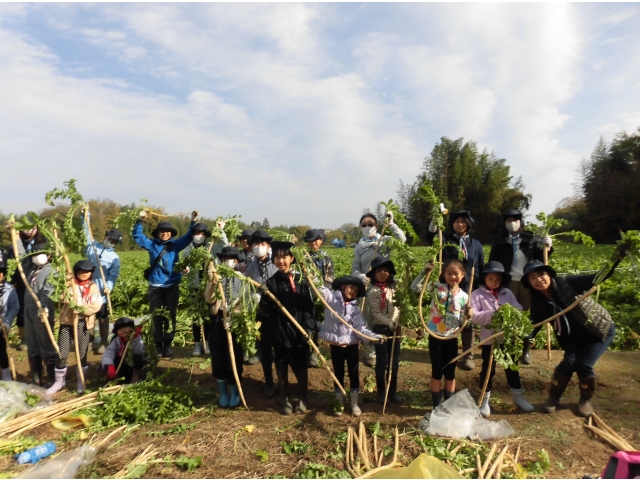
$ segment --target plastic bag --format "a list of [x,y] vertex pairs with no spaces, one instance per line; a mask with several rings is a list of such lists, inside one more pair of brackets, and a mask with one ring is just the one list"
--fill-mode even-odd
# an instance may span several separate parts
[[485,440],[495,438],[503,438],[507,436],[515,434],[515,432],[508,422],[504,419],[496,422],[484,419],[485,418],[479,418],[474,421],[473,428],[478,439]]
[[[16,414],[25,413],[33,409],[43,408],[52,404],[51,397],[46,394],[46,389],[35,385],[12,381],[0,381],[0,423]],[[28,401],[35,403],[31,406]]]
[[379,479],[388,479],[392,478],[407,479],[419,479],[464,478],[455,468],[446,464],[435,457],[422,453],[406,467],[391,469],[383,471],[370,478]]
[[48,460],[42,461],[31,468],[21,473],[17,478],[55,479],[74,478],[79,469],[88,466],[93,460],[98,450],[88,444],[86,444],[78,448],[63,453]]

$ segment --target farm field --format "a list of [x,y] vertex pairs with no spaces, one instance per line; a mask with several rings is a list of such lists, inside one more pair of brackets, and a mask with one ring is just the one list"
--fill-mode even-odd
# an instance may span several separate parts
[[[134,427],[120,442],[115,436],[113,446],[101,452],[81,476],[87,478],[113,476],[152,444],[157,458],[202,457],[199,466],[167,462],[148,463],[146,469],[129,472],[129,478],[275,478],[279,477],[318,478],[350,477],[344,466],[344,434],[348,426],[357,427],[360,421],[378,432],[380,443],[390,460],[393,428],[397,425],[400,433],[400,461],[405,465],[424,451],[451,462],[461,470],[475,466],[475,457],[461,454],[451,457],[447,451],[448,440],[432,438],[417,431],[418,422],[431,407],[429,353],[408,329],[404,334],[412,339],[405,342],[416,346],[402,350],[398,389],[405,402],[400,405],[389,404],[383,417],[372,387],[373,370],[361,364],[360,373],[362,417],[355,419],[346,412],[341,418],[333,416],[328,403],[333,396],[333,387],[327,372],[321,369],[309,369],[310,410],[304,415],[282,416],[278,398],[267,400],[263,394],[261,365],[244,366],[243,387],[249,409],[224,410],[213,407],[217,399],[217,390],[208,359],[190,358],[191,342],[190,325],[182,318],[173,359],[161,359],[156,374],[166,374],[162,381],[188,393],[197,409],[192,415],[167,424]],[[539,406],[544,402],[553,369],[562,357],[562,351],[552,350],[552,360],[548,362],[545,350],[534,350],[534,364],[520,367],[527,398],[536,406],[536,412],[526,415],[513,407],[504,373],[498,369],[492,393],[493,420],[507,419],[516,435],[497,442],[500,447],[506,442],[521,449],[520,464],[532,463],[525,475],[550,478],[579,478],[585,475],[599,475],[614,447],[595,437],[584,428],[585,420],[575,414],[578,386],[574,378],[562,399],[560,408],[553,416],[542,413]],[[640,446],[640,373],[638,348],[638,302],[637,281],[626,260],[614,277],[603,285],[600,299],[611,311],[618,324],[615,350],[606,353],[596,366],[600,386],[594,397],[596,412],[610,426],[635,446]],[[146,286],[141,273],[149,261],[145,252],[126,252],[121,255],[123,267],[120,282],[112,294],[116,315],[138,316],[146,312]],[[588,247],[559,245],[550,263],[562,274],[596,269],[611,252],[612,246]],[[42,441],[55,440],[61,452],[80,446],[94,435],[77,429],[69,433],[60,432],[49,425],[43,425],[24,434]],[[480,355],[475,353],[476,369],[470,372],[457,370],[457,390],[468,388],[477,399]],[[337,275],[349,274],[352,250],[329,250],[336,263]],[[0,454],[0,471],[5,478],[19,473],[25,467],[17,467],[12,457]],[[28,367],[25,354],[12,350],[20,381],[27,381]],[[75,399],[75,380],[70,372],[68,379],[71,390],[62,392],[57,399]],[[91,368],[89,391],[103,386]],[[482,458],[494,442],[478,442]],[[538,453],[543,449],[549,454],[549,463],[541,462]],[[89,352],[89,362],[96,366],[101,359]],[[506,471],[501,478],[514,478],[514,473]],[[424,250],[417,247],[415,253],[419,259]],[[98,440],[114,428],[99,433]],[[476,478],[475,473],[466,473],[466,478]],[[70,367],[76,362],[71,354]],[[328,359],[328,347],[322,350]]]

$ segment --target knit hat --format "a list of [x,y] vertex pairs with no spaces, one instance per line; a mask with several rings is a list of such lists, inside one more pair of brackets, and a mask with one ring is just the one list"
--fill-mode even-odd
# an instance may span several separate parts
[[117,334],[118,331],[123,328],[127,326],[131,327],[132,329],[135,328],[135,324],[133,320],[131,318],[125,317],[121,317],[116,320],[113,327],[112,332],[113,334]]
[[358,292],[357,297],[365,297],[365,287],[363,282],[360,278],[353,276],[343,276],[335,279],[332,283],[332,288],[335,290],[339,290],[342,285],[350,285],[358,287]]
[[321,229],[310,229],[308,230],[307,230],[303,239],[304,242],[312,242],[316,240],[320,239],[324,241],[325,239],[325,232]]
[[286,253],[292,255],[294,254],[290,251],[294,244],[292,242],[280,241],[274,241],[271,243],[271,247],[273,254],[274,258],[275,257],[278,251],[283,251],[288,252]]
[[238,248],[231,246],[227,246],[222,249],[220,253],[217,253],[217,257],[221,260],[225,257],[230,257],[235,258],[239,260],[239,252]]
[[81,259],[83,260],[80,260],[74,264],[73,269],[74,275],[77,275],[79,271],[90,272],[94,273],[95,269],[95,266],[91,261],[86,259]]
[[255,231],[256,230],[250,229],[243,229],[240,235],[236,237],[237,240],[241,240],[245,238],[249,239]]
[[117,229],[110,229],[105,233],[105,237],[108,237],[114,239],[118,244],[122,243],[122,233]]
[[501,286],[507,286],[511,280],[511,275],[505,271],[504,266],[499,262],[495,261],[491,261],[484,265],[481,273],[480,278],[481,283],[484,284],[484,279],[488,273],[496,273],[501,274],[502,277]]
[[193,232],[200,231],[204,232],[205,236],[205,238],[209,238],[212,235],[206,224],[201,222],[195,223],[191,230]]
[[502,216],[503,223],[505,222],[507,218],[512,217],[517,220],[522,220],[522,213],[519,211],[514,209],[510,209],[506,211],[505,211]]
[[366,274],[369,278],[373,278],[376,270],[383,267],[387,267],[389,270],[391,276],[395,276],[396,272],[393,262],[391,260],[379,255],[374,259],[372,260],[371,265],[371,269]]
[[158,234],[161,232],[170,232],[172,237],[176,236],[178,232],[177,231],[172,225],[169,221],[162,221],[157,224],[156,228],[152,231],[152,236],[156,238],[158,238]]
[[468,224],[468,228],[467,233],[474,229],[475,225],[475,221],[468,210],[459,210],[451,214],[449,221],[451,229],[453,230],[453,225],[456,220],[461,217],[465,219],[467,224]]
[[266,231],[262,230],[255,230],[251,235],[249,240],[249,244],[252,245],[255,243],[262,242],[266,242],[270,244],[271,243],[273,239]]
[[556,277],[556,273],[554,269],[550,266],[545,264],[538,260],[530,260],[524,267],[523,271],[523,275],[520,280],[520,281],[526,288],[531,289],[533,288],[530,283],[528,277],[529,274],[536,271],[543,271],[548,273],[551,278]]

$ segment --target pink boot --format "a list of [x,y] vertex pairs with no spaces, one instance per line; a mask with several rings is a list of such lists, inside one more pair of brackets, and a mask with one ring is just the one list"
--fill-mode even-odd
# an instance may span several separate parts
[[65,379],[67,371],[67,367],[61,369],[55,368],[55,380],[51,387],[45,391],[48,395],[52,395],[56,393],[61,390],[65,387],[66,383]]

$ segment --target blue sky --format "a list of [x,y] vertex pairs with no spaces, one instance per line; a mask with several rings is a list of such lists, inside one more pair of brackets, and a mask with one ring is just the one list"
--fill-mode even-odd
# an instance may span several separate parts
[[337,4],[169,4],[4,4],[0,4],[0,156],[3,168],[21,181],[4,182],[1,209],[5,212],[44,208],[44,193],[73,176],[84,196],[132,203],[144,198],[173,212],[197,209],[207,216],[241,214],[247,222],[268,217],[272,224],[305,224],[332,229],[346,222],[356,222],[362,209],[395,196],[398,181],[413,182],[424,160],[441,136],[470,139],[508,161],[515,176],[521,175],[534,202],[530,212],[551,211],[560,200],[571,195],[579,161],[590,154],[600,135],[608,139],[621,130],[634,131],[640,123],[640,4],[443,4]]

